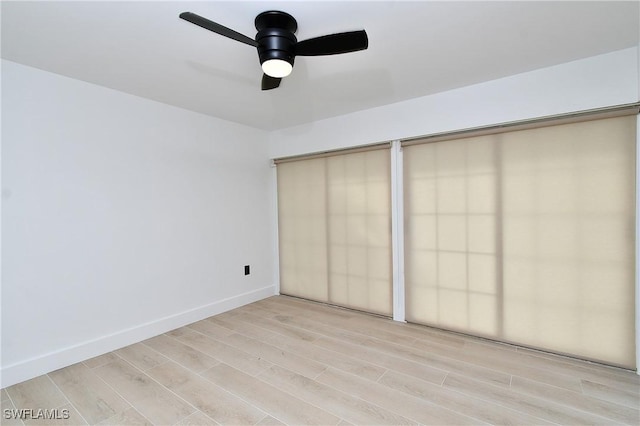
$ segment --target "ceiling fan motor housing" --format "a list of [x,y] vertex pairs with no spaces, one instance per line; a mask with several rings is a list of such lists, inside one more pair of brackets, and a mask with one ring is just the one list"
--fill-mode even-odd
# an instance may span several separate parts
[[285,30],[274,28],[268,28],[258,32],[256,36],[256,40],[259,44],[257,50],[258,50],[259,58],[261,64],[270,59],[281,59],[293,65],[295,56],[295,45],[297,40],[294,34]]
[[295,57],[295,46],[297,39],[294,34],[297,30],[297,22],[292,16],[284,12],[278,11],[267,11],[258,15],[255,20],[255,25],[258,32],[255,39],[258,44],[257,48],[261,64],[270,59],[278,59],[283,60],[293,65]]

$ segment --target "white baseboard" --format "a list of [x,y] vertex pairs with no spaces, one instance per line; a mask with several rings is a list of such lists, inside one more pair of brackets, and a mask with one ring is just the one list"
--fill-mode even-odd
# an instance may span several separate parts
[[152,337],[189,324],[277,294],[277,288],[273,285],[218,301],[196,308],[142,324],[108,335],[103,336],[36,357],[5,366],[0,369],[0,389],[88,359]]

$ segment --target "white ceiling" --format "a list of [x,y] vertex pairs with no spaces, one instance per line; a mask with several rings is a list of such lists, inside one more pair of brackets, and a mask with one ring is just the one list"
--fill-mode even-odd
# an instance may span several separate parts
[[[638,45],[640,30],[640,2],[523,2],[347,1],[333,2],[327,1],[139,2],[2,2],[2,58],[198,112],[268,130],[282,128],[439,92],[501,77]],[[254,18],[258,13],[271,9],[287,11],[298,20],[298,40],[337,32],[366,29],[369,37],[369,49],[361,52],[326,57],[297,57],[292,75],[283,80],[280,88],[270,91],[260,91],[261,70],[255,49],[205,30],[178,18],[182,11],[194,12],[251,37],[255,37]]]

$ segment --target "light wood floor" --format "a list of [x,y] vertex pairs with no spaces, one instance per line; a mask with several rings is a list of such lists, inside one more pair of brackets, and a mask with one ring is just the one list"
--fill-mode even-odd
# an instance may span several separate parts
[[302,424],[347,424],[362,425],[385,424],[563,424],[640,424],[640,380],[636,373],[417,326],[283,296],[275,296],[2,390],[3,424],[23,424],[19,421],[5,419],[5,409],[65,409],[71,415],[66,424]]

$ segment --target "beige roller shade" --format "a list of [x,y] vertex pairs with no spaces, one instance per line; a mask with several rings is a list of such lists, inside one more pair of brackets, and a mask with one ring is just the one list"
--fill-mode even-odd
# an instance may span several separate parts
[[328,301],[327,236],[327,202],[326,161],[322,159],[311,159],[279,165],[277,170],[278,192],[278,213],[280,264],[280,293],[293,295],[319,301]]
[[391,315],[392,305],[390,213],[390,155],[388,145],[384,149],[369,150],[335,154],[278,163],[278,192],[281,293],[325,302],[384,315]]
[[405,225],[406,312],[408,320],[471,333],[627,367],[635,368],[634,297],[634,236],[636,116],[626,116],[514,131],[408,146],[404,147]]

